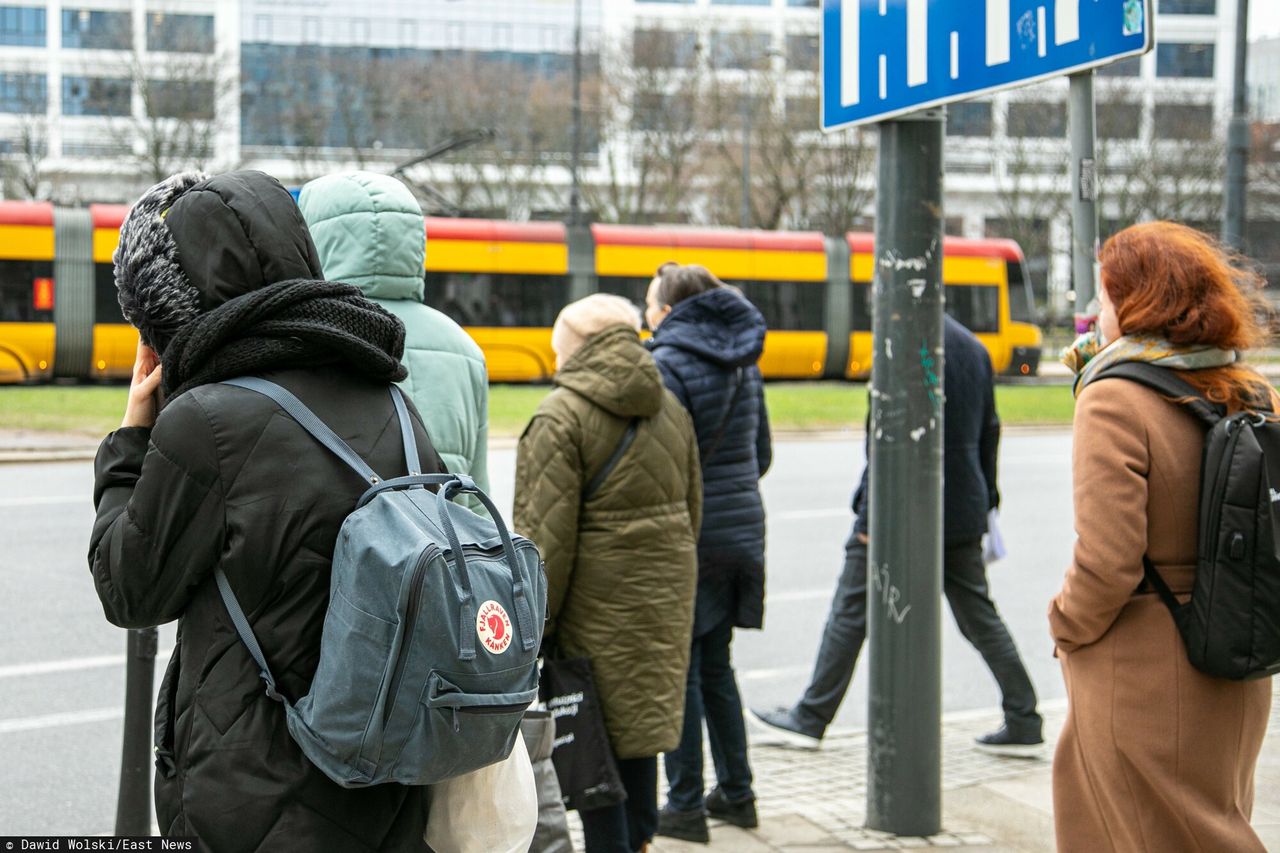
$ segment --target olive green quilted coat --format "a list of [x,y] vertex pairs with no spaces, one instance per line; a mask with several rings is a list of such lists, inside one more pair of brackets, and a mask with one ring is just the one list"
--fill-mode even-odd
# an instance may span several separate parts
[[[632,329],[619,325],[592,337],[554,376],[556,387],[544,400],[518,442],[514,528],[539,546],[549,578],[547,644],[564,656],[591,658],[613,748],[619,758],[647,757],[673,749],[680,738],[697,576],[696,537],[701,515],[701,472],[692,423],[683,405],[665,388],[655,364]],[[613,453],[631,418],[641,418],[634,442],[592,498],[584,503],[581,492]]]

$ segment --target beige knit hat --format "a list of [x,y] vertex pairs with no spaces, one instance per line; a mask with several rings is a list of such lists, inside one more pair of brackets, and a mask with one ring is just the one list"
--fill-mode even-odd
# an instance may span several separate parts
[[591,337],[612,326],[625,325],[639,332],[641,325],[640,313],[637,307],[625,298],[610,294],[596,293],[569,304],[560,312],[553,326],[551,343],[559,365],[565,364]]

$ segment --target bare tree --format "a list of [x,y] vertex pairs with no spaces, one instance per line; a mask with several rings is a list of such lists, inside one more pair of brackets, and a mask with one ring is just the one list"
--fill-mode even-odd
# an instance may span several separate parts
[[994,147],[997,163],[995,186],[996,208],[1000,217],[987,223],[989,236],[1005,237],[1017,241],[1027,259],[1027,271],[1038,306],[1050,315],[1057,306],[1050,303],[1048,281],[1055,250],[1052,238],[1052,223],[1067,215],[1069,200],[1069,179],[1062,166],[1065,155],[1065,105],[1051,102],[1029,104],[1016,110],[1011,107],[1005,138]]
[[[814,228],[834,235],[853,229],[871,201],[875,190],[868,179],[874,160],[874,149],[860,130],[850,130],[826,136],[819,129],[816,75],[805,74],[801,86],[795,76],[776,67],[771,52],[747,55],[731,60],[735,66],[750,69],[737,85],[717,76],[709,87],[704,168],[709,185],[708,208],[712,221],[738,224],[742,219],[744,177],[748,192],[746,208],[750,226],[772,230],[787,227]],[[751,50],[760,43],[745,32],[740,43]],[[749,153],[750,159],[744,176],[743,159]]]
[[16,131],[10,138],[7,148],[0,157],[0,193],[3,197],[27,200],[44,200],[50,196],[51,189],[48,177],[44,172],[43,165],[47,157],[48,134],[47,119],[43,112],[44,106],[38,105],[42,112],[38,114],[23,114],[19,120]]
[[[233,76],[225,72],[229,59],[216,53],[212,38],[198,32],[179,29],[168,34],[163,47],[152,46],[152,53],[144,52],[142,45],[134,44],[124,19],[97,34],[117,44],[133,46],[129,56],[115,67],[104,69],[116,76],[95,82],[99,90],[89,92],[86,99],[99,102],[97,112],[112,116],[107,132],[111,143],[133,161],[146,183],[157,182],[180,170],[206,168],[216,155],[216,140],[226,123],[217,106],[238,86]],[[137,93],[139,105],[132,103],[132,93]]]
[[691,187],[700,177],[696,153],[703,137],[707,96],[706,76],[699,65],[697,44],[687,42],[693,34],[638,30],[633,36],[628,56],[625,45],[614,45],[602,59],[602,71],[599,81],[600,124],[604,140],[600,161],[602,181],[584,186],[584,197],[598,220],[609,222],[632,223],[688,220],[692,198]]
[[[1173,220],[1200,227],[1216,234],[1221,213],[1225,152],[1225,129],[1214,120],[1213,104],[1187,98],[1162,97],[1154,106],[1150,143],[1137,138],[1109,138],[1104,134],[1099,144],[1100,206],[1104,213],[1104,234],[1143,220]],[[1130,91],[1117,86],[1104,103],[1116,103],[1121,110],[1142,110]]]
[[492,139],[420,166],[421,173],[453,199],[459,209],[513,219],[524,219],[547,206],[560,207],[559,196],[551,191],[548,172],[553,165],[566,165],[570,146],[570,86],[561,74],[527,75],[506,62],[463,56],[433,63],[429,76],[429,114],[439,138],[477,127],[490,127],[496,131]]

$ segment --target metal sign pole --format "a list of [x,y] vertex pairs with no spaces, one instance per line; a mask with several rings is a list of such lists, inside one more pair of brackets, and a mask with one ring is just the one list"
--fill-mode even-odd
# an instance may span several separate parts
[[1249,0],[1238,0],[1234,73],[1233,108],[1228,130],[1228,144],[1222,236],[1222,241],[1236,251],[1245,251],[1247,219],[1247,173],[1250,148],[1246,76],[1247,65]]
[[1089,306],[1097,294],[1098,199],[1098,174],[1096,156],[1096,119],[1094,93],[1094,72],[1090,70],[1069,76],[1069,127],[1072,169],[1072,263],[1076,332],[1083,333],[1094,318]]
[[128,630],[127,643],[125,712],[121,770],[118,794],[115,834],[119,836],[149,836],[151,832],[151,769],[153,761],[152,738],[152,709],[155,660],[158,644],[158,631],[154,628]]
[[903,836],[928,836],[941,831],[941,662],[943,367],[942,218],[944,111],[936,109],[880,124],[873,318],[873,356],[870,451],[868,628],[870,661],[867,826]]

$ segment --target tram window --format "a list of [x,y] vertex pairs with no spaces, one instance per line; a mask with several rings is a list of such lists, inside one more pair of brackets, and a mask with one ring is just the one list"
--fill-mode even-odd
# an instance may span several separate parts
[[6,260],[0,262],[0,322],[33,322],[46,323],[53,322],[53,310],[36,310],[34,299],[34,283],[36,278],[52,278],[52,263],[46,261]]
[[823,320],[826,286],[824,282],[733,281],[732,285],[739,288],[748,299],[762,312],[769,330],[786,331],[821,331],[825,328]]
[[643,309],[652,277],[637,277],[603,276],[598,278],[598,288],[599,292],[622,296]]
[[568,281],[565,275],[528,275],[431,271],[426,274],[424,301],[430,306],[440,310],[463,326],[526,327],[550,327],[568,299]]
[[995,333],[999,331],[999,287],[994,285],[947,285],[945,288],[946,312],[974,333]]
[[1011,320],[1020,322],[1037,323],[1035,307],[1029,284],[1025,279],[1025,272],[1021,261],[1009,261],[1007,265],[1008,273],[1008,285]]
[[118,292],[115,284],[113,263],[96,263],[95,268],[95,323],[118,324],[126,324],[118,299]]
[[850,330],[854,332],[870,332],[872,328],[871,311],[872,287],[870,282],[853,281],[851,291]]

